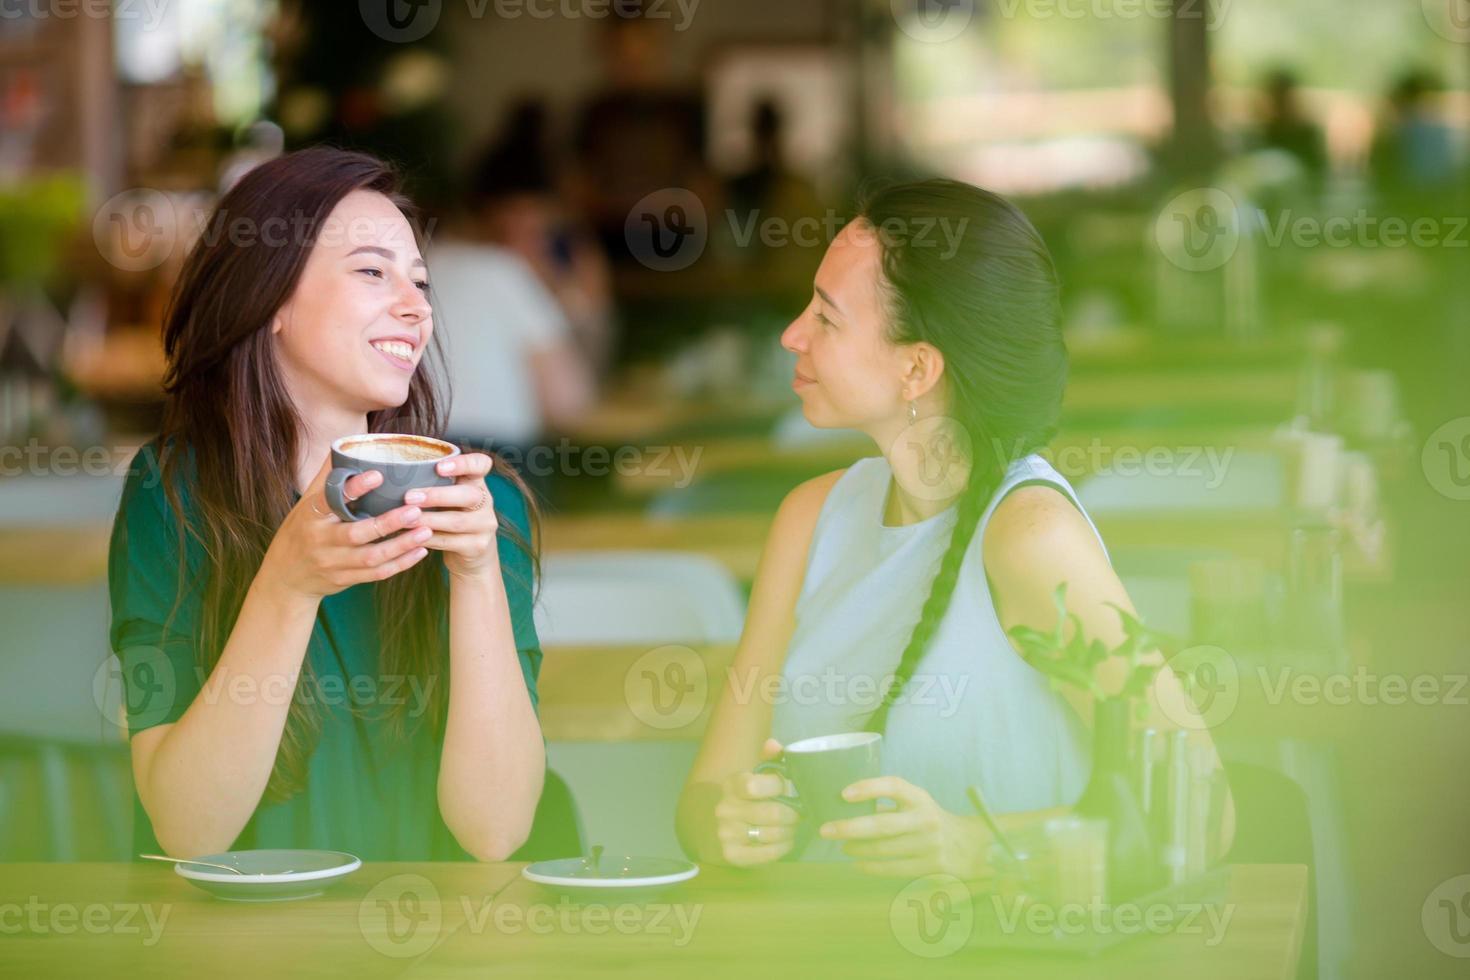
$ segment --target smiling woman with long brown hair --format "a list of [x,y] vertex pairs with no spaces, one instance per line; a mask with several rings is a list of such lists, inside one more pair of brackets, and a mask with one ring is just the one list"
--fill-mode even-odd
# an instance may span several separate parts
[[[167,397],[162,433],[136,460],[115,522],[110,561],[113,645],[126,679],[140,847],[194,856],[237,847],[319,847],[351,851],[368,860],[504,859],[526,839],[543,783],[546,760],[536,712],[540,652],[532,621],[532,506],[519,477],[486,454],[464,453],[437,464],[454,485],[410,493],[402,506],[372,521],[342,522],[323,499],[333,440],[359,432],[399,432],[442,437],[443,413],[432,373],[433,319],[421,249],[392,169],[369,155],[316,147],[271,161],[246,175],[220,202],[186,264],[166,317]],[[382,482],[381,473],[367,472],[346,482],[346,496],[356,499]]]

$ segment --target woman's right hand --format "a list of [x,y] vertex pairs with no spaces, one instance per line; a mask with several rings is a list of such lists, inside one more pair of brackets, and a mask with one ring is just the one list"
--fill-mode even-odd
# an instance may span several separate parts
[[[799,816],[792,808],[775,799],[783,794],[783,779],[775,773],[740,772],[725,779],[722,796],[715,809],[717,833],[724,861],[733,866],[753,866],[778,861],[793,849]],[[781,743],[769,738],[762,749],[762,760],[776,759],[782,751]]]
[[[415,506],[403,506],[376,518],[345,523],[332,512],[325,499],[324,485],[333,464],[329,456],[316,477],[280,526],[270,544],[261,569],[275,584],[302,598],[319,599],[360,583],[382,581],[411,567],[428,555],[424,545],[433,531],[419,525],[421,510]],[[350,478],[343,487],[347,497],[354,500],[380,484],[383,478],[379,471],[369,471]],[[406,532],[382,541],[400,530]]]

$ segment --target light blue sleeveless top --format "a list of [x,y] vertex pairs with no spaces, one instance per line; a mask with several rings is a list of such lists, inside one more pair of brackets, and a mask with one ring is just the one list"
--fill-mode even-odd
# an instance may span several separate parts
[[[1073,804],[1084,789],[1090,769],[1090,734],[1061,693],[1052,691],[1045,676],[1024,662],[1011,645],[998,619],[983,567],[982,539],[992,513],[1008,492],[1025,483],[1041,482],[1059,489],[1086,515],[1067,480],[1038,454],[1014,461],[983,513],[962,565],[952,602],[906,690],[890,711],[882,751],[883,771],[927,790],[944,809],[973,814],[966,787],[976,784],[993,813],[1025,811]],[[888,461],[880,457],[857,461],[831,488],[815,527],[802,588],[795,610],[795,626],[773,712],[772,736],[785,745],[802,738],[862,729],[890,678],[915,624],[955,522],[955,507],[916,524],[891,528],[882,522],[892,477]],[[801,857],[810,861],[841,858],[835,843],[817,838]]]

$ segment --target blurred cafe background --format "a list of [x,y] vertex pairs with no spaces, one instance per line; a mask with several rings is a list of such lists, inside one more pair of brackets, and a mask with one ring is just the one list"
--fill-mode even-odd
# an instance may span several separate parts
[[1193,678],[1224,756],[1283,774],[1301,798],[1282,834],[1306,835],[1314,861],[1305,959],[1324,977],[1452,976],[1470,953],[1470,898],[1444,918],[1430,898],[1470,867],[1470,227],[1470,10],[1462,0],[704,0],[346,3],[323,0],[32,0],[0,3],[0,862],[129,859],[132,792],[116,665],[107,648],[106,546],[127,462],[159,422],[162,308],[210,205],[253,164],[322,141],[393,159],[424,209],[438,328],[446,334],[455,388],[452,433],[504,451],[544,500],[541,713],[552,767],[570,786],[589,838],[634,853],[676,853],[672,808],[741,627],[747,591],[774,508],[795,484],[877,450],[803,422],[778,334],[809,300],[812,273],[865,183],[941,173],[1012,196],[1041,228],[1061,270],[1071,371],[1061,430],[1047,456],[1077,485],[1142,616],[1185,648],[1215,646],[1224,656]]

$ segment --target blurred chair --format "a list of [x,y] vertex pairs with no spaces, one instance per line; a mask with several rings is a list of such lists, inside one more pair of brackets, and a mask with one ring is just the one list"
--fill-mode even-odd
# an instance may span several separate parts
[[570,789],[563,778],[548,769],[528,840],[508,860],[532,862],[557,859],[584,853],[581,817]]
[[1315,980],[1318,974],[1317,895],[1318,872],[1307,796],[1294,780],[1272,769],[1241,762],[1229,762],[1225,767],[1235,805],[1235,834],[1232,848],[1224,860],[1229,863],[1254,864],[1298,864],[1308,867],[1307,905],[1301,953],[1297,973],[1298,980]]
[[82,744],[0,734],[0,862],[27,861],[127,861],[131,851],[132,793],[130,758],[126,744]]
[[1200,457],[1187,467],[1182,459],[1177,469],[1171,462],[1160,472],[1100,472],[1079,483],[1077,493],[1084,508],[1091,514],[1155,512],[1258,510],[1275,509],[1287,501],[1287,479],[1281,459],[1276,454],[1241,450],[1219,460],[1222,473],[1212,473],[1206,459]]
[[737,642],[743,624],[744,604],[738,584],[721,564],[701,556],[681,553],[593,551],[550,553],[544,557],[536,611],[537,634],[544,646],[604,645],[677,643],[726,644]]
[[[550,553],[543,558],[541,588],[536,610],[538,634],[544,646],[600,645],[731,644],[739,639],[745,607],[739,585],[722,565],[700,556],[655,552]],[[584,818],[585,842],[604,845],[611,853],[681,856],[672,821],[678,796],[699,744],[691,740],[646,740],[634,742],[548,741],[548,765],[564,777]]]
[[0,586],[0,620],[7,627],[3,644],[8,683],[0,686],[0,860],[122,860],[129,852],[132,810],[128,752],[122,726],[121,683],[107,644],[108,604],[105,581],[72,586]]

